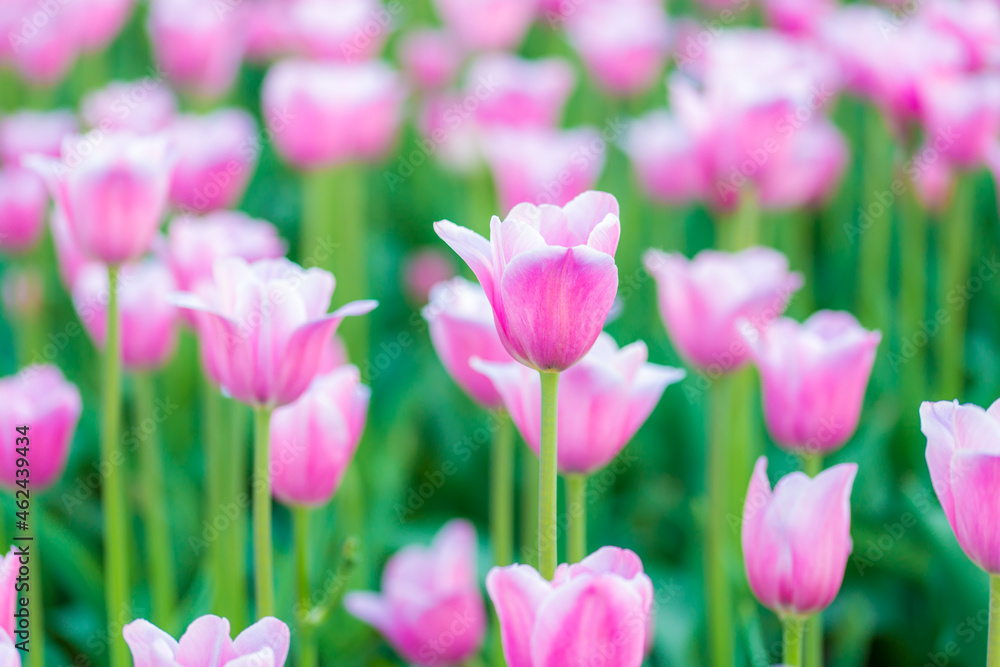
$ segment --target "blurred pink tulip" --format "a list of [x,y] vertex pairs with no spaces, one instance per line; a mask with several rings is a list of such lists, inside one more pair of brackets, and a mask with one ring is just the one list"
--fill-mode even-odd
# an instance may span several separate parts
[[135,4],[135,0],[88,0],[90,1],[69,3],[65,6],[70,10],[72,19],[76,23],[81,50],[88,52],[93,52],[101,50],[109,44],[121,31]]
[[456,277],[448,281],[436,284],[430,293],[430,302],[421,312],[428,323],[431,341],[439,358],[447,371],[459,386],[477,402],[490,409],[497,409],[503,406],[503,400],[489,378],[470,367],[470,359],[477,358],[491,362],[513,362],[497,332],[490,301],[481,287],[460,277]]
[[8,638],[2,633],[0,633],[0,667],[21,667],[22,664],[19,650],[15,646],[12,640]]
[[632,122],[624,138],[623,148],[631,160],[643,190],[650,198],[664,203],[677,205],[705,199],[711,188],[711,178],[701,161],[700,152],[701,148],[695,134],[682,124],[674,114],[661,110],[652,112]]
[[769,432],[779,444],[793,450],[825,455],[841,447],[856,431],[881,332],[866,331],[850,313],[820,310],[802,324],[787,318],[780,318],[760,334],[753,332],[747,339],[753,360],[760,372],[765,416]]
[[957,540],[969,558],[979,567],[992,574],[1000,574],[1000,525],[993,500],[1000,491],[1000,401],[995,402],[986,410],[971,404],[960,404],[956,401],[923,402],[920,407],[921,429],[927,439],[926,458],[933,487]]
[[65,287],[71,290],[83,268],[93,262],[81,250],[65,216],[65,214],[56,206],[51,213],[50,224],[56,258],[60,276]]
[[537,13],[540,0],[434,0],[433,3],[443,22],[450,32],[460,39],[467,50],[479,50],[486,51],[510,49],[516,48],[522,41]]
[[270,465],[273,495],[280,502],[291,505],[318,506],[329,502],[338,487],[359,443],[365,425],[371,390],[360,382],[360,373],[355,366],[348,365],[316,377],[306,391],[295,401],[274,411],[270,426],[271,442]]
[[33,173],[17,168],[1,168],[0,173],[0,251],[7,253],[20,253],[28,251],[37,244],[43,233],[48,202],[48,196],[44,183]]
[[262,95],[265,119],[287,118],[281,128],[272,128],[275,147],[284,160],[301,169],[322,168],[356,160],[371,161],[379,159],[388,149],[394,140],[401,121],[402,106],[406,93],[397,73],[382,62],[375,61],[352,65],[294,60],[287,60],[274,65],[265,77]]
[[570,130],[526,129],[497,129],[487,133],[484,139],[484,153],[495,183],[501,211],[510,211],[517,205],[523,203],[563,206],[595,185],[605,165],[606,143],[596,129],[583,127]]
[[486,631],[486,611],[479,587],[479,580],[476,570],[477,536],[472,524],[464,520],[452,520],[439,530],[430,548],[412,544],[397,552],[388,562],[383,573],[381,594],[366,592],[349,592],[344,599],[344,606],[350,614],[376,628],[393,648],[408,662],[423,667],[458,664],[473,656],[479,649]]
[[78,124],[75,116],[72,112],[63,110],[51,111],[20,111],[3,117],[0,121],[0,160],[6,166],[21,166],[24,157],[37,153],[52,157],[60,157],[64,139],[78,131]]
[[580,56],[590,74],[603,89],[615,95],[635,95],[651,87],[660,75],[667,57],[671,35],[666,13],[662,3],[655,0],[590,0],[569,15],[566,22],[566,32],[569,42]]
[[606,546],[574,565],[560,564],[551,583],[545,580],[533,567],[517,564],[501,568],[495,567],[487,574],[486,587],[499,619],[504,655],[509,667],[550,667],[588,664],[597,657],[604,663],[622,667],[640,667],[644,656],[647,620],[651,612],[654,591],[650,578],[645,574],[640,558],[629,550]]
[[576,84],[576,76],[569,62],[559,57],[529,60],[508,54],[497,53],[480,56],[469,65],[464,84],[465,102],[474,112],[477,122],[484,127],[525,127],[554,128],[558,126],[565,105]]
[[416,120],[417,129],[421,132],[426,152],[434,156],[445,167],[457,173],[467,173],[481,164],[480,131],[472,110],[465,106],[464,101],[456,94],[445,92],[436,92],[426,97],[422,102]]
[[237,108],[217,109],[203,116],[186,115],[178,117],[174,122],[170,132],[178,159],[173,173],[170,191],[171,201],[183,211],[203,214],[208,212],[236,206],[240,201],[253,174],[258,159],[260,142],[255,121],[247,111]]
[[291,43],[297,54],[305,58],[331,60],[349,63],[360,62],[377,56],[393,27],[393,17],[402,9],[399,3],[384,5],[378,0],[293,0],[287,8]]
[[407,256],[401,272],[402,288],[410,300],[418,304],[426,304],[435,285],[448,280],[456,275],[456,268],[451,256],[447,256],[437,248],[428,247],[414,251]]
[[0,558],[0,667],[5,665],[2,647],[8,645],[14,639],[15,627],[15,615],[17,608],[17,593],[16,588],[19,566],[19,558],[15,547],[11,547],[7,554]]
[[202,0],[152,0],[149,7],[148,30],[155,61],[165,77],[177,86],[203,98],[214,99],[222,96],[232,87],[240,67],[245,48],[244,13],[238,10],[238,5],[206,3]]
[[211,282],[213,275],[213,266],[217,260],[229,257],[239,257],[251,263],[258,260],[282,257],[287,249],[287,245],[279,236],[277,229],[269,222],[252,218],[244,213],[235,211],[218,211],[203,217],[184,216],[173,219],[169,224],[165,238],[155,248],[158,255],[169,267],[179,290],[189,292],[195,292],[201,282]]
[[12,6],[13,14],[10,18],[10,24],[3,33],[3,39],[16,68],[23,79],[37,86],[52,87],[64,77],[76,60],[80,52],[86,24],[80,22],[71,3],[43,5],[32,0],[7,0],[4,4]]
[[989,74],[953,76],[926,76],[920,83],[924,125],[928,141],[946,162],[964,168],[971,168],[983,165],[989,153],[1000,141],[1000,73],[994,72]]
[[767,23],[782,32],[798,35],[807,36],[812,35],[821,23],[836,10],[838,3],[833,0],[764,0],[761,4]]
[[214,282],[201,284],[195,291],[174,295],[176,305],[194,311],[206,374],[239,401],[255,406],[277,407],[293,402],[307,389],[317,372],[317,365],[343,317],[365,315],[377,306],[375,300],[350,302],[332,313],[327,313],[336,282],[331,274],[319,268],[304,269],[286,259],[261,260],[251,264],[239,257],[229,257],[216,262],[213,268]]
[[911,177],[917,194],[922,204],[930,210],[938,213],[943,212],[949,200],[951,194],[956,172],[955,168],[948,162],[944,156],[931,146],[924,145],[918,150],[917,155],[933,155],[935,159],[929,159],[920,163],[914,162],[914,167]]
[[[558,468],[561,473],[591,474],[609,464],[624,448],[653,411],[667,386],[681,380],[686,375],[683,370],[647,363],[648,353],[645,343],[638,341],[620,349],[609,334],[602,333],[588,354],[561,375],[558,399]],[[515,424],[529,446],[538,454],[540,445],[540,380],[538,374],[518,363],[488,362],[473,357],[471,366],[492,380]]]
[[849,156],[846,140],[834,124],[824,117],[816,119],[791,133],[763,163],[756,174],[754,183],[761,207],[767,210],[786,210],[818,205],[833,195],[846,168]]
[[925,22],[936,32],[953,36],[959,40],[965,52],[965,69],[972,71],[991,69],[995,70],[1000,64],[1000,5],[992,0],[935,0],[922,7],[922,11],[918,15],[918,20]]
[[145,619],[136,620],[124,626],[122,633],[131,652],[135,667],[239,667],[284,667],[289,650],[290,632],[286,623],[272,617],[265,617],[241,632],[234,640],[230,636],[231,629],[228,619],[206,614],[192,622],[178,642]]
[[[177,345],[178,312],[170,300],[170,296],[175,290],[175,284],[169,270],[160,262],[148,258],[138,263],[124,265],[119,273],[118,288],[121,329],[121,354],[124,367],[129,370],[142,371],[160,368],[170,359]],[[86,330],[98,348],[103,349],[106,335],[108,288],[108,272],[102,264],[91,263],[81,271],[73,287],[73,300],[76,311]]]
[[493,308],[495,321],[502,342],[513,358],[530,367],[546,371],[563,371],[581,359],[593,345],[604,324],[617,292],[618,271],[614,258],[620,234],[619,205],[612,195],[600,192],[586,192],[564,206],[520,204],[512,209],[503,222],[496,216],[492,218],[490,240],[448,221],[435,222],[435,230],[467,263],[480,281]]
[[761,331],[784,312],[792,296],[803,284],[801,274],[789,272],[787,259],[779,252],[765,247],[753,247],[734,253],[706,250],[689,260],[679,254],[650,250],[644,257],[644,265],[656,281],[660,312],[674,347],[687,362],[700,368],[723,372],[735,371],[747,361],[749,349],[742,336],[740,321],[745,334],[748,327]]
[[21,267],[10,267],[0,277],[0,301],[6,314],[10,318],[24,318],[29,321],[37,319],[41,314],[45,305],[45,280],[44,273],[36,266],[29,265]]
[[812,478],[800,472],[794,472],[781,479],[772,490],[767,474],[767,458],[762,456],[757,462],[748,489],[743,512],[742,544],[746,574],[752,592],[763,605],[780,615],[810,615],[822,611],[834,600],[842,584],[847,560],[852,550],[850,496],[858,466],[853,463],[835,465]]
[[293,52],[294,34],[290,12],[292,4],[286,0],[253,0],[243,5],[244,17],[246,29],[246,57],[254,62],[267,62],[280,57],[285,57]]
[[167,128],[176,114],[177,102],[175,95],[161,79],[144,78],[133,81],[115,81],[86,95],[81,103],[81,115],[88,127],[107,132],[129,130],[139,134],[153,133]]
[[108,264],[118,264],[139,258],[149,249],[165,210],[170,176],[173,168],[173,155],[169,152],[167,137],[161,135],[141,137],[125,131],[106,136],[88,135],[65,140],[61,161],[38,156],[31,160],[31,166],[46,179],[57,207],[63,212],[80,247],[89,257]]
[[17,375],[0,378],[0,485],[9,490],[15,489],[18,477],[16,473],[18,427],[27,426],[32,455],[30,475],[32,490],[43,490],[55,484],[62,475],[66,465],[72,440],[82,409],[82,402],[79,390],[66,380],[58,368],[50,364],[25,367]]
[[411,81],[420,87],[433,90],[449,85],[454,81],[462,61],[462,53],[451,34],[443,30],[424,28],[409,30],[401,40],[398,48],[400,60],[404,69]]

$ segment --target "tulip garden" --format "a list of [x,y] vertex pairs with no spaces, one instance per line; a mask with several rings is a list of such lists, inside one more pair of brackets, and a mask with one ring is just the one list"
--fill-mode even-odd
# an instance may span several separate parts
[[0,544],[0,667],[294,667],[385,665],[496,667],[1000,666],[1000,219],[1000,4],[995,0],[916,0],[842,4],[829,0],[501,0],[2,0],[0,25]]

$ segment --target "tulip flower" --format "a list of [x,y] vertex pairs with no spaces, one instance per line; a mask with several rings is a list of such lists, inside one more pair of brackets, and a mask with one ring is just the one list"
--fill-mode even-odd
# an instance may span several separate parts
[[687,362],[700,368],[728,372],[736,370],[746,362],[750,352],[738,325],[742,321],[752,329],[763,330],[785,310],[793,293],[803,285],[801,274],[789,272],[787,259],[779,252],[768,248],[754,247],[734,253],[705,250],[689,260],[678,254],[651,250],[644,256],[644,265],[657,282],[660,311],[672,342],[679,353]]
[[170,200],[184,211],[203,213],[236,206],[244,194],[257,162],[259,147],[256,124],[251,115],[242,109],[218,109],[204,116],[185,115],[174,120],[170,134],[178,157],[170,187]]
[[473,358],[491,362],[508,362],[512,360],[498,334],[489,300],[481,287],[460,277],[456,277],[448,281],[439,283],[432,288],[428,305],[421,312],[428,323],[432,343],[445,368],[459,386],[477,402],[490,409],[497,409],[503,406],[503,400],[490,379],[471,367],[470,363]]
[[532,566],[518,565],[492,569],[486,579],[486,587],[499,617],[504,655],[509,667],[544,667],[558,665],[584,665],[597,658],[619,667],[639,667],[643,661],[646,639],[646,626],[653,602],[653,587],[637,555],[626,549],[603,547],[576,565],[560,565],[552,582],[545,580]]
[[951,75],[927,76],[920,82],[922,94],[921,98],[923,122],[930,142],[946,136],[949,141],[942,151],[939,147],[940,159],[946,163],[967,169],[978,167],[985,163],[990,152],[995,148],[1000,131],[1000,75],[992,73],[976,75]]
[[469,105],[478,124],[484,127],[553,128],[558,126],[565,105],[576,84],[576,76],[570,62],[559,57],[528,60],[507,54],[487,54],[477,58],[469,65],[463,89],[467,100],[475,100],[474,105]]
[[17,168],[2,168],[0,172],[0,250],[10,253],[23,253],[35,247],[43,232],[48,199],[44,183],[33,173]]
[[993,68],[1000,64],[1000,42],[996,39],[1000,31],[1000,6],[989,0],[973,0],[966,2],[959,2],[955,0],[938,0],[921,9],[918,15],[918,20],[925,23],[936,33],[956,38],[961,45],[965,55],[962,69],[972,72]]
[[456,268],[450,256],[444,254],[436,248],[424,248],[412,252],[406,259],[400,275],[403,292],[416,304],[426,304],[434,286],[455,276]]
[[[19,567],[19,558],[16,554],[16,549],[13,546],[5,556],[0,557],[0,644],[5,640],[7,644],[14,639],[15,627],[15,613],[17,609],[17,597],[16,586]],[[2,648],[0,650],[0,665],[4,665]]]
[[349,62],[360,62],[377,56],[392,29],[393,14],[377,0],[295,0],[288,9],[288,20],[289,38],[298,54],[305,58]]
[[781,479],[772,490],[767,475],[767,458],[762,456],[756,463],[743,510],[742,543],[747,578],[752,591],[759,601],[780,616],[785,626],[785,663],[801,666],[801,624],[803,617],[821,612],[834,600],[841,586],[848,557],[852,549],[850,534],[850,495],[858,465],[851,463],[835,465],[812,478],[801,472],[794,472]]
[[847,165],[848,149],[844,137],[831,121],[825,118],[817,118],[790,135],[787,139],[762,167],[756,177],[755,184],[761,207],[766,210],[791,210],[806,206],[816,206],[829,198],[837,187]]
[[65,216],[65,214],[56,206],[52,211],[50,219],[50,225],[59,273],[65,287],[71,292],[73,286],[82,270],[93,261],[82,252]]
[[67,6],[71,13],[71,18],[75,21],[82,50],[86,52],[94,52],[102,50],[122,29],[135,3],[135,0],[91,0],[84,3],[74,3]]
[[[458,94],[443,91],[431,94],[421,101],[415,122],[417,128],[426,144],[433,147],[433,156],[441,165],[450,171],[461,174],[468,174],[481,165],[480,129],[473,114],[465,109],[462,98]],[[396,174],[402,177],[405,173],[402,165]]]
[[809,454],[825,455],[841,447],[856,431],[867,385],[882,333],[866,331],[851,314],[845,312],[819,311],[801,325],[788,318],[780,318],[760,334],[753,332],[747,339],[752,358],[760,371],[766,424],[773,438],[784,447]]
[[151,667],[162,665],[181,667],[242,667],[246,665],[261,665],[284,667],[289,650],[290,632],[286,624],[272,616],[263,618],[240,633],[234,640],[230,636],[230,623],[227,619],[206,614],[192,622],[178,641],[148,621],[141,619],[125,625],[122,631],[132,655],[135,667]]
[[62,5],[54,11],[46,11],[30,0],[7,0],[7,4],[13,4],[15,19],[9,29],[4,31],[4,41],[9,45],[13,63],[23,79],[39,87],[51,87],[61,81],[77,59],[81,48],[81,27],[74,11],[62,11]]
[[539,0],[434,0],[434,5],[443,22],[450,32],[460,39],[467,50],[496,51],[515,48],[520,44],[538,11]]
[[476,570],[476,533],[471,523],[463,520],[452,520],[438,531],[430,548],[416,545],[405,547],[389,560],[383,573],[381,594],[369,592],[349,592],[344,599],[344,606],[351,615],[376,628],[397,653],[410,663],[423,667],[458,664],[473,656],[479,649],[486,631],[486,611],[479,588],[479,580]]
[[14,167],[21,166],[23,158],[36,153],[55,158],[60,156],[64,139],[77,132],[78,126],[75,115],[70,111],[64,110],[42,111],[32,111],[24,110],[0,118],[0,161],[6,166]]
[[712,180],[710,171],[703,162],[701,141],[675,114],[660,109],[637,119],[629,126],[623,140],[623,149],[629,157],[637,174],[640,185],[648,197],[659,202],[677,205],[706,199],[712,188]]
[[837,3],[826,0],[764,0],[762,7],[767,23],[782,32],[796,35],[811,36],[817,29],[837,8]]
[[446,31],[426,28],[412,29],[401,39],[399,47],[399,57],[403,67],[410,80],[421,88],[432,90],[441,88],[452,83],[461,65],[462,55],[454,37]]
[[140,134],[150,134],[166,129],[173,120],[177,110],[177,101],[174,94],[162,79],[144,78],[133,81],[113,81],[102,88],[86,95],[81,103],[81,115],[88,127],[108,132],[127,130]]
[[18,458],[16,439],[22,435],[14,429],[27,426],[31,452],[31,489],[42,490],[58,482],[66,466],[70,446],[82,409],[81,394],[74,385],[66,381],[59,369],[50,365],[24,367],[17,375],[0,378],[0,485],[9,490],[17,488],[16,462]]

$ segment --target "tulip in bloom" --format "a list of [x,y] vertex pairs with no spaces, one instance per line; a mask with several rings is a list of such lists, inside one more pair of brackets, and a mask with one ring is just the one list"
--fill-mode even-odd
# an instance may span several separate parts
[[72,66],[81,49],[81,31],[78,19],[71,9],[64,11],[62,4],[54,10],[41,7],[31,0],[6,0],[5,5],[12,5],[13,17],[12,25],[3,32],[5,47],[10,46],[10,53],[15,66],[23,79],[39,86],[52,86],[60,81]]
[[322,168],[357,160],[370,161],[378,159],[387,151],[394,139],[400,123],[405,91],[398,74],[382,62],[374,61],[351,65],[287,59],[273,66],[265,78],[262,95],[265,118],[276,119],[287,117],[286,125],[274,131],[273,138],[277,151],[286,161],[301,169]]
[[833,194],[847,165],[848,157],[847,144],[842,134],[828,118],[820,117],[804,125],[789,136],[768,159],[754,179],[761,207],[767,210],[788,210],[820,204]]
[[344,605],[349,613],[379,630],[388,642],[406,661],[422,667],[459,664],[478,652],[486,630],[486,614],[476,570],[476,532],[470,522],[453,519],[438,532],[430,548],[414,545],[406,547],[393,556],[386,565],[382,578],[382,593],[352,592],[345,596]]
[[[17,606],[17,593],[15,589],[19,567],[19,559],[13,546],[5,557],[0,557],[0,644],[5,638],[8,642],[14,639],[15,625],[15,614]],[[4,665],[2,648],[0,648],[0,666]]]
[[337,489],[358,445],[365,424],[371,390],[360,383],[360,374],[355,366],[349,365],[316,377],[306,391],[294,402],[274,411],[270,425],[271,446],[270,463],[273,496],[281,502],[292,505],[319,506],[329,501]]
[[161,135],[141,137],[128,132],[120,132],[108,136],[88,135],[64,142],[62,161],[39,157],[31,161],[32,166],[45,177],[57,206],[63,212],[82,251],[91,258],[109,264],[118,264],[137,259],[149,250],[165,210],[170,176],[173,164],[166,137]]
[[803,285],[801,274],[789,272],[787,259],[779,252],[768,248],[754,247],[734,253],[706,250],[689,260],[678,254],[651,250],[644,256],[644,264],[656,281],[660,311],[673,345],[687,362],[700,368],[731,372],[743,365],[749,356],[749,349],[740,330],[747,328],[763,330],[785,310],[793,293]]
[[170,189],[170,200],[184,211],[203,213],[236,206],[242,197],[253,173],[259,152],[259,142],[255,120],[243,109],[230,108],[216,110],[204,116],[185,115],[175,119],[170,132],[178,159],[173,174]]
[[470,361],[474,358],[490,362],[513,362],[498,334],[489,300],[481,287],[460,277],[456,277],[448,281],[437,284],[431,290],[429,303],[421,312],[428,323],[431,341],[444,367],[459,386],[478,403],[490,409],[502,408],[503,400],[490,379],[470,366]]
[[926,458],[933,487],[957,540],[969,558],[978,566],[991,574],[1000,574],[1000,534],[995,499],[1000,491],[1000,415],[1000,401],[994,402],[986,411],[976,405],[945,401],[922,403],[920,408],[921,428],[927,439]]
[[31,489],[42,490],[56,483],[62,474],[67,462],[71,442],[82,408],[80,392],[74,385],[66,381],[59,369],[52,365],[28,366],[16,375],[0,379],[0,486],[10,490],[16,488],[16,461],[18,457],[16,450],[17,427],[28,426],[32,454],[31,463]]
[[451,256],[447,256],[437,248],[425,248],[412,252],[406,259],[401,273],[402,287],[409,298],[418,304],[426,304],[434,286],[451,278],[456,275],[456,269]]
[[458,173],[467,173],[481,165],[480,129],[474,116],[470,115],[463,105],[464,101],[458,94],[446,92],[435,92],[422,100],[415,124],[425,140],[434,148],[433,155],[445,168]]
[[64,139],[77,132],[78,124],[73,112],[65,110],[41,111],[24,110],[4,117],[0,120],[0,160],[6,166],[21,166],[23,158],[36,153],[55,158],[60,157]]
[[[554,128],[558,126],[565,105],[576,84],[576,76],[570,62],[559,57],[530,60],[507,54],[488,54],[479,57],[471,63],[465,77],[464,92],[467,100],[475,100],[469,106],[474,110],[476,122],[483,127],[513,127]],[[469,113],[466,108],[461,113]]]
[[926,76],[921,80],[923,119],[928,140],[946,163],[964,168],[974,168],[982,165],[997,144],[997,138],[1000,134],[1000,74]]
[[712,185],[710,173],[701,162],[701,146],[696,133],[692,131],[674,114],[664,110],[657,110],[635,120],[628,128],[623,141],[623,149],[631,160],[640,184],[647,196],[659,202],[677,205],[706,199]]
[[29,250],[37,244],[44,230],[45,215],[48,203],[48,196],[44,184],[35,174],[19,168],[2,168],[0,172],[0,250],[12,253],[21,253]]
[[331,60],[346,62],[360,62],[377,56],[392,28],[393,14],[377,0],[294,0],[288,9],[288,26],[290,33],[290,43],[295,45],[298,54],[305,58]]
[[75,21],[81,48],[86,52],[92,52],[102,50],[120,32],[135,4],[135,0],[89,0],[88,2],[74,3],[65,6],[71,11],[72,20]]
[[[647,363],[648,353],[645,343],[638,341],[620,349],[610,335],[602,333],[588,354],[561,375],[557,401],[558,469],[563,474],[591,474],[609,464],[624,448],[653,411],[667,386],[684,379],[684,370]],[[492,363],[473,358],[471,366],[491,379],[525,441],[538,454],[540,450],[540,411],[541,389],[538,374],[518,363]]]
[[435,232],[465,260],[479,280],[493,309],[495,322],[500,339],[513,358],[530,367],[545,371],[563,371],[581,359],[597,339],[613,303],[618,288],[618,270],[614,260],[620,234],[618,201],[608,193],[586,192],[564,206],[522,204],[514,207],[502,223],[496,215],[492,218],[490,240],[448,221],[435,222]]
[[289,650],[290,632],[286,624],[274,617],[264,617],[239,634],[234,640],[230,636],[230,624],[227,619],[207,614],[193,621],[178,641],[146,620],[140,619],[127,624],[122,631],[132,655],[135,667],[157,667],[161,665],[173,667],[240,667],[254,665],[265,667],[284,667]]
[[514,48],[519,45],[536,15],[539,5],[539,0],[433,0],[437,11],[448,30],[462,41],[467,50],[497,51]]
[[258,0],[241,6],[246,24],[246,55],[248,59],[257,62],[265,62],[290,54],[293,50],[294,33],[290,13],[291,3],[286,0]]
[[300,397],[316,375],[318,363],[343,317],[366,314],[376,307],[376,301],[357,301],[346,304],[332,313],[327,313],[336,282],[330,273],[318,268],[304,269],[286,259],[263,260],[250,264],[236,256],[216,261],[213,270],[214,282],[202,284],[195,292],[175,295],[175,304],[194,312],[204,361],[209,377],[220,384],[237,400],[255,406],[276,407],[290,403]]
[[94,262],[82,252],[65,216],[65,214],[56,206],[51,213],[50,224],[59,273],[64,286],[70,291],[84,268]]
[[790,449],[813,453],[826,454],[842,446],[856,431],[867,385],[882,333],[865,330],[848,312],[819,311],[801,324],[787,318],[780,318],[761,333],[753,332],[747,338],[753,360],[760,370],[765,417],[769,432],[779,444]]
[[[121,325],[121,356],[125,368],[131,370],[149,370],[161,367],[168,361],[176,347],[178,320],[178,311],[169,299],[176,288],[173,278],[166,266],[157,260],[147,259],[138,263],[124,265],[118,275],[118,306]],[[103,349],[106,337],[108,285],[108,273],[101,264],[91,263],[81,271],[72,289],[74,306],[86,330],[98,348]]]
[[618,667],[639,667],[644,658],[648,619],[652,609],[653,587],[636,554],[626,549],[603,547],[577,564],[559,566],[552,581],[546,581],[533,567],[517,564],[501,568],[495,566],[487,575],[486,586],[499,618],[504,654],[509,667],[548,667],[590,664],[601,657],[601,663]]
[[133,81],[113,81],[102,88],[86,95],[81,103],[81,116],[89,127],[107,132],[129,130],[139,134],[149,134],[165,129],[173,120],[177,110],[177,101],[174,94],[163,80],[148,77]]
[[412,29],[402,38],[399,47],[399,57],[405,71],[410,79],[419,86],[426,89],[437,89],[452,83],[461,65],[462,55],[453,37],[445,31],[426,28]]
[[812,478],[801,472],[794,472],[781,479],[772,490],[767,475],[767,458],[762,456],[757,462],[749,486],[743,512],[742,541],[746,573],[751,590],[762,604],[781,616],[791,615],[804,616],[820,612],[830,604],[839,592],[852,546],[850,534],[850,496],[857,468],[855,463],[838,464]]

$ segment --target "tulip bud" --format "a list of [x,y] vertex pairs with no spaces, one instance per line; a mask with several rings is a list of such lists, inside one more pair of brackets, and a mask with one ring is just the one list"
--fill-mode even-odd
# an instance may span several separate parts
[[99,89],[88,94],[81,102],[81,115],[88,127],[107,132],[127,130],[140,134],[150,134],[166,129],[173,120],[177,109],[177,101],[172,90],[161,80],[148,77],[133,81],[114,81]]

